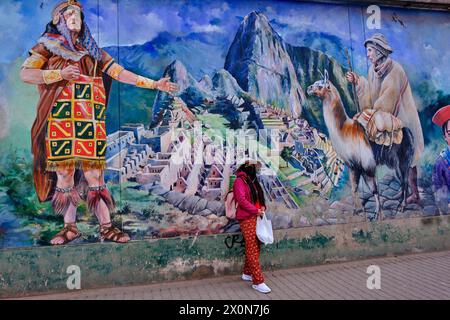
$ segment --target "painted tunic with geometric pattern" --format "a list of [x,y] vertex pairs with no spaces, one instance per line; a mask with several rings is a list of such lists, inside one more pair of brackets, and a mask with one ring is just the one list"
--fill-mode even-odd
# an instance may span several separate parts
[[68,82],[55,101],[48,119],[46,139],[47,170],[53,170],[58,167],[58,162],[72,162],[76,165],[88,163],[96,163],[98,167],[105,167],[106,137],[106,129],[105,125],[106,113],[106,96],[102,78],[95,78],[81,75],[79,79],[74,81]]

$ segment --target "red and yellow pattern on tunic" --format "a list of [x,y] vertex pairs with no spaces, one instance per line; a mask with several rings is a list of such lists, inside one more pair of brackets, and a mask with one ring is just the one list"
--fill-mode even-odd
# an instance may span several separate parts
[[102,79],[81,75],[79,79],[69,82],[60,93],[52,107],[51,113],[48,119],[46,141],[47,171],[54,171],[62,166],[66,167],[103,168],[106,166],[105,157],[107,141],[107,137],[105,124],[106,116],[106,95]]

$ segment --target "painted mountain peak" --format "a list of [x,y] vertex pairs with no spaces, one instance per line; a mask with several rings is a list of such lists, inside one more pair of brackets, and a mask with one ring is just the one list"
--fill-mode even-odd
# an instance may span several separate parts
[[220,69],[220,70],[216,72],[212,80],[212,87],[216,97],[238,96],[241,97],[245,91],[241,88],[236,80],[228,71],[224,69]]
[[256,12],[252,12],[243,19],[229,50],[225,62],[225,69],[229,71],[234,77],[243,90],[247,91],[252,96],[264,103],[276,106],[284,109],[293,116],[297,117],[301,115],[302,107],[306,102],[305,94],[299,84],[295,70],[286,48],[284,41],[272,27],[268,19],[264,14]]

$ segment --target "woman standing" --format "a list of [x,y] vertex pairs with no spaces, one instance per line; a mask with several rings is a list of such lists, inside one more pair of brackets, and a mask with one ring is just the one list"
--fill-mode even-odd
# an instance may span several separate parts
[[265,203],[264,194],[256,176],[257,172],[260,167],[260,163],[253,161],[247,161],[238,167],[237,173],[237,177],[234,183],[233,188],[234,197],[237,204],[236,217],[240,224],[241,231],[245,241],[245,264],[242,279],[246,281],[253,281],[252,287],[256,290],[263,293],[268,293],[272,290],[264,283],[264,279],[259,261],[260,249],[260,242],[256,234],[256,227],[257,217],[263,215],[266,208]]

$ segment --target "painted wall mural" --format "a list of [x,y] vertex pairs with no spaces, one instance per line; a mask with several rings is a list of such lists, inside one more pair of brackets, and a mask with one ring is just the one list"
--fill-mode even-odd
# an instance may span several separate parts
[[240,224],[226,218],[223,199],[232,184],[237,162],[246,157],[257,157],[263,164],[260,176],[273,226],[278,229],[449,214],[450,130],[448,126],[450,98],[450,53],[442,35],[450,32],[450,15],[444,12],[381,7],[379,22],[366,6],[280,1],[145,1],[141,0],[27,1],[4,0],[0,5],[0,118],[0,248],[97,242],[102,240],[119,241],[237,232]]

